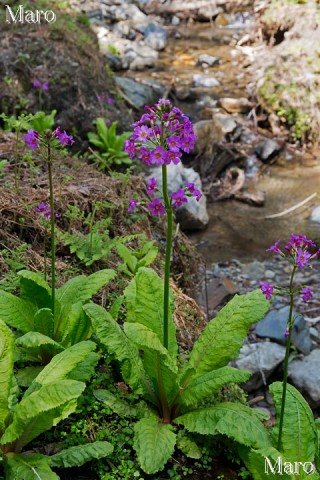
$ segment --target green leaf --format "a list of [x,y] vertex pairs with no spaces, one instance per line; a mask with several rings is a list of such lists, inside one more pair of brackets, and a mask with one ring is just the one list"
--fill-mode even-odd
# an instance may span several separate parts
[[151,264],[157,257],[158,253],[158,249],[156,246],[152,245],[148,252],[138,261],[138,263],[137,267],[140,268],[144,266],[145,267]]
[[167,350],[162,344],[156,334],[145,326],[137,323],[124,323],[124,330],[129,339],[135,344],[144,352],[143,361],[145,371],[151,379],[155,390],[159,398],[160,398],[162,390],[165,394],[166,399],[168,406],[178,391],[178,371],[175,357],[174,360],[169,354]]
[[200,449],[194,440],[191,439],[187,434],[183,433],[182,435],[178,435],[177,444],[177,446],[188,458],[199,459],[203,456]]
[[[127,322],[139,323],[144,325],[155,333],[163,345],[163,331],[164,327],[163,308],[164,303],[163,286],[163,280],[159,277],[155,271],[150,268],[141,268],[125,290],[124,294],[127,311]],[[171,357],[175,358],[178,352],[178,348],[176,338],[176,331],[172,316],[174,309],[173,297],[171,294],[169,309],[169,341],[168,350]]]
[[193,367],[195,372],[191,379],[193,379],[214,370],[227,365],[233,359],[237,356],[239,352],[250,326],[262,318],[269,306],[269,302],[264,297],[260,290],[256,290],[245,295],[236,296],[224,307],[220,311],[214,319],[210,321],[196,342],[190,355],[190,359],[185,368]]
[[144,391],[148,399],[158,406],[158,402],[150,380],[145,373],[139,353],[138,348],[129,339],[117,323],[105,309],[95,304],[86,304],[84,309],[91,319],[92,325],[97,339],[102,345],[106,347],[109,352],[115,355],[116,359],[122,364],[122,371],[124,379],[129,385],[135,393],[140,393]]
[[35,305],[37,311],[38,310],[43,308],[47,308],[51,309],[52,307],[51,291],[47,283],[40,274],[31,271],[25,270],[21,270],[18,274],[20,278],[20,296],[22,300],[26,300]]
[[94,442],[72,447],[65,449],[58,453],[49,457],[49,462],[52,467],[67,468],[80,466],[91,460],[103,458],[109,455],[113,452],[113,446],[109,442],[103,441],[98,441]]
[[164,466],[174,452],[176,440],[176,435],[173,431],[172,425],[161,423],[159,419],[153,415],[142,419],[137,422],[134,427],[135,436],[134,439],[134,448],[137,453],[139,463],[144,471],[149,474],[155,473],[163,469]]
[[46,336],[53,338],[54,334],[54,320],[51,308],[42,308],[35,313],[34,318],[34,331],[38,332]]
[[5,454],[5,464],[6,480],[59,480],[59,477],[51,469],[49,465],[49,459],[44,456],[39,454],[27,455],[12,453]]
[[[281,451],[290,462],[314,462],[315,459],[318,439],[312,411],[306,401],[298,391],[292,386],[287,384],[285,411],[283,426],[281,446]],[[281,404],[282,396],[282,382],[275,382],[270,387],[270,391],[273,397],[275,403],[277,420],[273,432],[274,439],[277,439],[280,419]]]
[[225,385],[231,383],[242,383],[246,381],[250,378],[251,374],[250,372],[243,371],[227,366],[213,371],[199,377],[189,383],[182,391],[178,399],[179,404],[183,407],[188,407],[192,405],[196,405],[204,401],[207,397],[211,396]]
[[1,445],[6,445],[15,442],[15,451],[20,452],[22,448],[39,435],[54,426],[61,417],[62,408],[72,400],[79,398],[85,387],[84,383],[71,380],[60,380],[59,384],[55,383],[43,386],[38,390],[23,398],[14,411],[12,422],[6,430],[1,440]]
[[270,446],[257,450],[253,450],[247,447],[240,446],[239,451],[240,457],[251,474],[254,480],[260,480],[266,478],[266,477],[271,480],[280,480],[295,480],[294,477],[283,472],[282,468],[278,472],[279,458],[282,465],[286,461],[278,450]]
[[0,437],[5,428],[6,420],[9,414],[9,406],[8,401],[9,399],[13,376],[14,354],[14,336],[10,329],[0,319]]
[[241,404],[235,403],[227,402],[219,405],[206,408],[198,409],[180,416],[174,420],[174,422],[185,427],[188,431],[203,434],[209,434],[213,435],[218,433],[226,435],[240,443],[255,448],[262,448],[271,445],[268,433],[261,420],[267,418],[262,412],[255,410]]
[[45,364],[49,363],[52,358],[58,353],[59,353],[65,349],[59,344],[52,339],[38,332],[31,331],[20,337],[16,341],[16,345],[20,350],[21,348],[22,358],[27,359],[31,361],[39,362]]
[[69,311],[65,315],[60,324],[60,332],[57,332],[58,337],[61,337],[60,343],[66,348],[72,345],[81,341],[86,340],[90,337],[92,333],[91,322],[89,318],[84,311],[83,308],[82,302],[77,302],[71,306]]
[[139,418],[143,416],[149,408],[144,403],[140,402],[138,406],[134,407],[130,405],[124,400],[114,395],[106,389],[100,389],[93,392],[95,397],[101,402],[108,406],[113,412],[122,417],[132,417]]
[[0,290],[0,306],[1,304],[0,319],[8,325],[22,332],[22,333],[26,333],[33,330],[34,324],[34,316],[35,310],[34,306],[27,302],[17,297],[6,291]]
[[44,367],[42,366],[33,366],[29,367],[26,367],[18,370],[18,371],[15,376],[19,386],[24,387],[29,387],[35,378],[37,377]]
[[117,252],[118,254],[128,267],[131,272],[135,274],[137,264],[138,262],[136,258],[126,246],[120,243],[119,242],[116,246]]

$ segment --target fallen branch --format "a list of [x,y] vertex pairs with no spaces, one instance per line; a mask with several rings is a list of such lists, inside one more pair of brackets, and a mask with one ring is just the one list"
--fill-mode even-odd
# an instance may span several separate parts
[[317,193],[314,193],[308,197],[304,200],[293,206],[279,213],[262,217],[260,217],[264,219],[268,219],[277,218],[283,216],[299,208],[308,202],[312,199],[317,196]]

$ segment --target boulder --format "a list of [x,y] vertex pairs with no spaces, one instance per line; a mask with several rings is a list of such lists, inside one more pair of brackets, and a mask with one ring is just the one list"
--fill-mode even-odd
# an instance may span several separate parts
[[236,368],[243,370],[247,370],[252,373],[252,376],[244,386],[245,391],[250,391],[255,390],[263,385],[266,385],[266,382],[275,369],[281,364],[285,357],[285,347],[271,342],[260,342],[262,343],[248,344],[244,344],[240,351],[239,357],[235,362]]
[[264,162],[267,162],[273,158],[281,151],[282,147],[280,144],[275,141],[271,139],[269,139],[257,145],[255,149],[255,152],[260,159]]
[[168,34],[165,28],[158,25],[153,24],[149,24],[141,29],[141,30],[144,35],[144,40],[145,44],[155,50],[159,51],[164,49],[167,43]]
[[[285,333],[287,325],[288,316],[290,308],[288,305],[278,310],[272,310],[256,325],[256,335],[257,335],[263,338],[267,337],[279,343],[284,345],[286,341]],[[302,315],[297,315],[295,311],[292,315],[297,317],[293,326],[292,337],[292,342],[300,352],[306,354],[310,353],[312,346],[312,341],[311,341],[309,328]]]
[[[183,205],[175,210],[176,221],[180,224],[180,228],[185,231],[195,230],[199,230],[203,229],[207,226],[209,219],[206,206],[206,198],[204,194],[198,203],[194,197],[188,197],[188,203]],[[202,187],[199,174],[191,168],[185,168],[181,163],[177,165],[171,164],[167,167],[168,177],[168,186],[169,194],[183,187],[187,183],[194,183],[197,189],[201,191]],[[162,167],[155,167],[147,178],[155,177],[158,183],[161,189],[162,183]]]
[[212,56],[207,54],[201,54],[198,59],[199,64],[203,65],[204,64],[210,67],[211,67],[220,63],[220,59],[217,57]]
[[314,222],[320,223],[320,206],[317,206],[314,210],[313,208],[312,214],[311,212],[310,220]]
[[300,360],[296,359],[289,363],[289,370],[288,372],[290,381],[294,384],[299,391],[308,395],[313,407],[320,407],[320,350],[313,350],[309,355]]
[[134,80],[130,78],[121,77],[115,76],[114,79],[116,83],[121,89],[128,102],[133,106],[137,108],[142,108],[146,105],[155,103],[159,97],[159,90],[155,89],[148,85],[145,85]]
[[199,74],[194,74],[193,77],[193,83],[194,87],[200,87],[209,88],[216,87],[220,85],[220,83],[215,77]]
[[230,98],[226,97],[224,98],[220,98],[218,102],[218,105],[223,108],[226,112],[231,113],[240,113],[244,114],[249,112],[253,107],[253,104],[248,99],[243,97],[239,98]]

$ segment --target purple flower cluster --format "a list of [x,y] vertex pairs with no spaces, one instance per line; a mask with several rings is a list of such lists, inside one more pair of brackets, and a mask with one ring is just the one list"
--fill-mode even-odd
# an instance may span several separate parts
[[[309,247],[313,248],[316,247],[315,243],[302,234],[296,235],[291,234],[289,242],[284,247],[285,252],[280,249],[279,246],[280,240],[276,241],[274,245],[273,245],[266,250],[268,252],[272,251],[284,257],[288,258],[289,262],[296,268],[302,268],[306,266],[310,266],[310,261],[316,258],[320,253],[320,249],[313,253],[309,252]],[[264,282],[260,282],[260,286],[263,294],[265,295],[267,300],[271,300],[272,296],[275,292],[275,288],[268,283]],[[309,287],[304,287],[297,290],[301,295],[301,299],[305,302],[309,301],[313,295]]]
[[43,91],[48,91],[49,86],[49,82],[47,81],[43,83],[39,82],[41,81],[35,80],[33,82],[33,87],[38,88],[39,88]]
[[147,113],[144,114],[139,121],[133,124],[134,131],[130,139],[125,141],[125,150],[132,159],[136,156],[148,165],[178,164],[183,151],[189,153],[194,148],[194,144],[197,137],[194,133],[193,126],[188,117],[182,113],[180,109],[172,106],[169,100],[161,99],[152,107],[146,106]]
[[[41,214],[41,216],[47,219],[51,219],[51,210],[49,204],[40,203],[38,207],[35,207],[35,210]],[[62,216],[54,211],[54,216],[55,218],[59,218]]]
[[[32,150],[34,150],[39,146],[41,139],[41,137],[39,133],[35,130],[28,130],[27,134],[24,135],[24,139],[25,141]],[[66,146],[70,144],[71,146],[74,142],[75,143],[72,136],[71,135],[67,135],[66,131],[61,132],[61,128],[59,125],[53,133],[52,131],[52,137],[58,138],[60,142],[61,145]]]
[[[146,106],[147,113],[144,114],[139,121],[133,124],[134,131],[130,139],[125,141],[125,150],[129,155],[132,160],[135,156],[147,165],[155,165],[159,166],[179,163],[183,152],[189,152],[193,149],[195,141],[197,137],[194,133],[192,124],[187,116],[183,114],[179,108],[172,106],[169,100],[161,99],[152,107]],[[187,183],[185,186],[172,193],[169,206],[177,208],[188,202],[188,197],[195,197],[198,202],[203,194],[191,183]],[[147,206],[152,215],[164,215],[166,211],[165,204],[155,196]],[[148,195],[152,197],[157,194],[157,180],[153,177],[148,180],[147,189]],[[138,205],[133,198],[129,204],[128,212],[134,212]]]

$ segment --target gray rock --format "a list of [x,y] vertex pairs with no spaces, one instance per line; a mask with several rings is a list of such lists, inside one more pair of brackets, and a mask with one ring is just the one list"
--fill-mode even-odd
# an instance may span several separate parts
[[320,407],[320,350],[314,350],[302,360],[294,360],[289,363],[289,377],[291,381],[299,391],[309,394],[308,395],[312,401],[314,407]]
[[315,222],[320,223],[320,206],[316,207],[312,212],[310,218],[311,221]]
[[245,277],[250,279],[251,280],[260,280],[264,277],[265,273],[265,267],[264,263],[254,260],[256,261],[254,261],[243,266],[243,273]]
[[166,29],[160,26],[154,24],[150,24],[143,28],[142,32],[144,35],[144,42],[150,47],[155,50],[159,51],[164,49],[167,43],[168,35]]
[[[203,229],[207,226],[209,219],[206,206],[206,198],[204,194],[198,203],[194,197],[188,197],[188,203],[176,209],[175,214],[177,223],[179,223],[182,230],[199,230]],[[191,168],[185,168],[180,162],[178,165],[170,164],[167,169],[168,175],[168,189],[170,194],[174,191],[176,191],[187,183],[194,183],[197,189],[201,191],[202,187],[199,174]],[[162,167],[153,168],[148,178],[155,177],[158,183],[161,189],[162,183]]]
[[117,55],[115,55],[109,52],[107,52],[106,55],[108,62],[113,71],[119,71],[123,69],[123,62],[121,58]]
[[244,386],[245,390],[250,391],[254,390],[265,384],[272,373],[284,359],[285,355],[285,347],[271,342],[260,342],[262,343],[250,344],[244,344],[241,350],[238,358],[235,362],[236,368],[243,370],[247,370],[252,373],[252,376]]
[[218,105],[222,107],[226,112],[231,113],[247,113],[253,108],[253,104],[248,99],[244,97],[238,98],[231,98],[225,97],[219,99]]
[[132,45],[126,49],[126,53],[134,52],[135,57],[130,64],[130,70],[143,70],[147,67],[152,67],[158,59],[159,53],[154,50],[148,46],[141,43],[136,44],[132,43]]
[[145,105],[149,104],[153,104],[158,99],[158,95],[156,91],[152,88],[150,86],[144,85],[129,78],[115,76],[114,78],[116,83],[122,90],[129,101],[138,108],[141,108]]
[[255,153],[260,157],[262,161],[266,162],[273,158],[281,151],[282,147],[276,142],[273,140],[269,139],[257,145],[255,149]]
[[220,59],[217,57],[212,56],[207,54],[201,54],[198,59],[199,63],[201,64],[205,64],[211,67],[220,63]]
[[[278,310],[272,310],[256,325],[256,334],[263,338],[267,337],[279,343],[284,345],[286,341],[285,334],[290,306],[286,306]],[[292,335],[292,342],[298,350],[306,355],[311,352],[312,344],[309,328],[302,315],[298,315],[293,326]],[[295,317],[297,312],[292,312]]]
[[194,74],[193,77],[193,85],[196,87],[202,87],[207,88],[216,87],[220,85],[220,83],[216,78],[207,76],[205,75],[198,74]]

